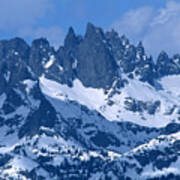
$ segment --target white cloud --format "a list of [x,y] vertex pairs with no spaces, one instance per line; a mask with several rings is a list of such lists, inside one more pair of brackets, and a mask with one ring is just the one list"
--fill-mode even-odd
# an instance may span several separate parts
[[[52,45],[56,47],[62,44],[63,38],[64,38],[64,34],[61,28],[57,26],[44,27],[40,22],[47,18],[48,18],[49,14],[53,15],[51,14],[56,10],[52,1],[53,0],[5,0],[0,3],[1,10],[0,11],[0,33],[4,33],[9,32],[7,33],[12,34],[15,36],[19,36],[26,39],[26,40],[30,40],[30,41],[37,38],[44,37],[48,39]],[[47,26],[47,22],[46,21],[46,26]]]
[[152,23],[151,24],[152,26],[156,25],[160,24],[158,25],[164,24],[170,21],[174,18],[177,18],[179,16],[180,12],[179,9],[180,11],[180,3],[178,3],[174,1],[170,1],[168,2],[167,3],[165,8],[162,8],[158,10],[158,15],[154,18]]
[[156,56],[158,55],[160,51],[164,50],[168,52],[169,54],[180,53],[180,3],[178,3],[174,1],[168,1],[165,7],[163,8],[157,9],[150,7],[145,7],[134,10],[127,13],[118,21],[112,26],[115,29],[121,34],[127,34],[133,41],[142,40],[148,52],[153,55]]
[[17,1],[13,0],[4,0],[6,1],[1,1],[0,6],[1,7],[0,14],[0,31],[15,31],[20,28],[22,28],[28,25],[29,26],[36,24],[37,20],[45,16],[52,8],[52,4],[50,0],[19,0]]
[[31,28],[21,29],[23,30],[19,31],[19,36],[23,37],[27,39],[35,39],[43,37],[43,38],[47,38],[51,45],[55,47],[56,48],[57,48],[61,45],[63,44],[64,37],[64,33],[62,29],[58,26],[54,26],[52,27],[45,27]]
[[180,53],[180,33],[179,35],[180,29],[180,3],[177,3],[173,1],[166,3],[166,7],[158,10],[158,15],[153,18],[150,25],[148,33],[143,38],[145,46],[147,47],[148,51],[152,52],[157,55],[158,51],[165,50],[171,55],[175,53]]
[[153,13],[153,9],[150,7],[142,7],[144,8],[135,9],[137,10],[132,10],[128,12],[119,20],[112,25],[112,28],[116,29],[119,33],[120,34],[124,34],[124,33],[128,36],[129,36],[134,40],[136,40],[140,37],[138,36],[142,37],[142,34],[144,34],[148,25],[149,21],[152,19]]

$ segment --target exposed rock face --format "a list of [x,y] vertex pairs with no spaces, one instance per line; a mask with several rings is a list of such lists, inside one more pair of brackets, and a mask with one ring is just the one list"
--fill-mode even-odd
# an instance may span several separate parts
[[169,58],[169,57],[166,52],[162,51],[164,52],[161,52],[157,60],[156,69],[157,67],[157,73],[159,77],[162,77],[167,75],[178,74],[180,73],[180,56],[178,54],[173,56],[173,58]]
[[20,129],[18,133],[19,138],[21,138],[25,136],[33,136],[39,132],[40,127],[45,127],[52,128],[54,127],[57,120],[57,117],[55,109],[52,106],[45,98],[42,94],[39,88],[38,83],[34,88],[31,95],[33,96],[36,101],[39,101],[39,107],[36,107],[38,108],[32,110],[32,112],[28,115],[26,120],[25,122]]
[[9,41],[5,40],[0,41],[0,55],[1,61],[4,60],[8,60],[6,59],[13,61],[14,61],[14,59],[22,58],[20,59],[26,62],[27,62],[29,55],[30,48],[23,39],[19,38],[15,38],[10,40]]
[[76,77],[77,59],[76,60],[77,49],[80,42],[80,39],[77,37],[76,36],[73,29],[71,28],[69,28],[69,31],[65,39],[64,43],[64,47],[60,47],[58,51],[57,52],[58,61],[60,65],[62,68],[63,73],[62,80],[64,83],[69,85],[72,86],[72,82],[75,78]]
[[126,36],[119,37],[118,33],[113,30],[111,31],[106,33],[106,36],[111,47],[113,54],[114,58],[119,66],[122,72],[128,73],[133,71],[135,67],[136,50],[135,46],[131,45],[126,37]]
[[152,57],[147,57],[147,56],[144,49],[143,44],[140,42],[137,47],[136,52],[136,57],[135,74],[140,78],[138,79],[144,82],[147,82],[153,85],[154,83],[155,78],[156,80],[156,74],[154,61],[153,61]]
[[50,47],[49,42],[45,39],[41,38],[33,41],[32,44],[30,52],[29,63],[28,63],[29,65],[32,69],[34,73],[38,75],[36,76],[41,76],[44,71],[46,63],[49,61],[50,57],[50,56],[55,55],[55,53],[54,48]]
[[25,41],[19,38],[17,38],[7,41],[0,41],[0,84],[1,84],[0,88],[0,92],[1,92],[7,88],[12,87],[16,85],[21,81],[25,79],[33,78],[28,69],[27,63],[28,61],[30,48],[25,42]]
[[180,73],[180,55],[176,54],[171,59],[164,51],[160,54],[156,64],[151,56],[147,56],[141,41],[137,46],[131,44],[125,36],[120,36],[114,31],[104,33],[102,29],[88,23],[85,37],[77,36],[72,28],[70,28],[63,45],[56,51],[45,38],[41,38],[33,41],[31,47],[21,38],[0,41],[0,179],[19,179],[45,180],[70,179],[74,180],[85,179],[91,179],[104,180],[108,179],[119,180],[159,180],[180,179],[179,167],[180,161],[180,95],[179,91]]
[[[167,75],[178,74],[180,73],[180,57],[178,54],[169,59],[168,55],[163,51],[159,56],[156,64],[151,56],[147,56],[144,48],[141,42],[136,46],[132,45],[124,35],[120,37],[114,30],[104,33],[102,29],[88,23],[85,37],[77,36],[72,28],[70,28],[64,42],[64,46],[60,47],[56,52],[46,39],[42,38],[33,41],[31,48],[21,38],[15,38],[8,41],[4,40],[0,42],[0,69],[2,69],[0,72],[7,76],[9,69],[16,69],[10,76],[9,82],[15,82],[17,79],[28,75],[28,68],[30,68],[36,77],[44,75],[49,78],[69,86],[73,86],[73,80],[77,78],[82,82],[84,86],[97,88],[110,89],[115,80],[121,81],[121,73],[125,73],[128,77],[137,79],[141,81],[151,83],[149,84],[154,85],[156,80]],[[5,88],[6,80],[2,74],[1,77],[1,89]],[[18,64],[18,70],[16,67]]]
[[136,47],[130,44],[128,39],[124,36],[120,37],[118,35],[115,31],[110,31],[112,32],[107,32],[106,35],[110,44],[111,44],[113,53],[114,59],[116,59],[118,65],[122,72],[127,73],[129,77],[134,78],[136,78],[135,77],[144,82],[147,82],[151,84],[154,84],[154,80],[156,77],[155,65],[153,60],[152,57],[147,57],[142,42],[139,43]]
[[74,55],[75,55],[77,48],[77,47],[79,44],[81,40],[81,39],[80,35],[79,37],[76,36],[74,31],[72,27],[70,27],[67,35],[64,41],[64,47],[69,54],[73,56]]
[[91,24],[90,23],[87,25],[87,29],[85,37],[78,47],[77,58],[78,62],[77,69],[77,77],[82,81],[84,85],[88,87],[101,88],[110,88],[117,74],[117,67],[116,63],[108,46],[106,38],[103,32],[100,28],[96,28]]

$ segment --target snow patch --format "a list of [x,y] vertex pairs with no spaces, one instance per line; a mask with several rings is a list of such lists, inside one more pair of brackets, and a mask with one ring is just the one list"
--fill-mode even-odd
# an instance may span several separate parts
[[4,77],[7,83],[9,81],[11,73],[8,71],[4,76]]
[[30,93],[31,89],[33,89],[37,82],[38,81],[32,81],[34,80],[26,79],[28,80],[24,80],[23,83],[24,84],[26,85],[26,92],[29,93]]
[[7,97],[5,93],[4,92],[1,96],[0,94],[0,108],[2,108],[5,101]]
[[[164,90],[158,90],[154,87],[147,83],[134,79],[129,79],[126,77],[122,77],[129,80],[125,87],[120,89],[120,93],[116,93],[111,97],[109,97],[109,93],[105,94],[103,89],[88,88],[83,86],[83,84],[76,78],[73,83],[73,87],[68,87],[67,85],[63,85],[51,80],[47,79],[44,77],[40,77],[40,86],[43,93],[48,96],[57,100],[66,101],[70,100],[78,102],[80,104],[87,106],[89,109],[98,111],[101,114],[108,120],[113,121],[122,121],[120,122],[129,121],[143,126],[154,127],[163,127],[172,122],[179,123],[178,118],[179,116],[177,107],[180,107],[180,96],[178,82],[180,82],[180,75],[179,78],[175,77],[176,81],[171,79],[172,82],[162,79],[159,83],[162,83],[162,86],[168,89],[169,93]],[[127,109],[125,103],[129,98],[139,101],[143,103],[150,103],[161,102],[156,110],[155,114],[150,114],[146,111],[140,112],[134,112]],[[176,108],[172,114],[167,113],[175,106]],[[179,97],[175,96],[179,94]],[[112,102],[110,106],[109,102]]]
[[47,69],[51,67],[55,61],[56,60],[54,55],[51,55],[49,60],[44,66],[45,69]]
[[72,68],[75,69],[77,68],[78,62],[76,58],[73,64],[72,63]]
[[60,84],[54,81],[46,79],[45,77],[41,77],[40,80],[40,86],[44,94],[45,94],[51,97],[59,99],[63,101],[67,100],[68,99],[70,100],[79,102],[80,104],[88,106],[88,108],[93,109],[95,109],[102,105],[103,105],[105,97],[104,92],[103,94],[103,89],[97,89],[89,88],[85,88],[79,80],[77,78],[73,83],[73,87],[71,88],[66,85]]
[[59,70],[62,71],[63,71],[63,67],[60,65],[58,65]]
[[158,177],[166,176],[172,173],[172,174],[176,175],[180,175],[179,168],[174,168],[168,167],[170,168],[163,168],[162,170],[158,170],[150,172],[146,172],[143,174],[142,175],[142,176],[149,177],[153,178]]

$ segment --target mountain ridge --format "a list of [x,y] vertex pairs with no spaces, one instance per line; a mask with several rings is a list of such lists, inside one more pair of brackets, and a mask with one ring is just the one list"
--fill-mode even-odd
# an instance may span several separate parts
[[70,28],[63,45],[56,51],[45,38],[41,38],[33,41],[30,47],[23,39],[17,38],[7,41],[0,41],[0,170],[0,179],[4,180],[9,179],[56,180],[63,179],[95,179],[99,180],[112,179],[133,180],[180,179],[180,174],[178,170],[179,165],[180,97],[179,89],[180,75],[180,55],[174,55],[171,59],[164,51],[160,54],[156,63],[146,55],[145,50],[141,41],[137,46],[131,45],[129,41],[125,36],[119,37],[116,31],[106,32],[89,23],[84,37],[75,35],[74,30]]
[[[159,78],[169,75],[176,74],[180,74],[180,55],[176,54],[171,59],[163,50],[159,55],[156,61],[157,63],[153,60],[152,56],[147,56],[141,41],[137,46],[132,45],[124,35],[121,37],[113,30],[105,33],[101,28],[96,27],[90,23],[88,23],[86,32],[84,37],[76,35],[72,27],[69,28],[69,31],[64,41],[64,45],[60,47],[57,51],[53,48],[45,38],[35,39],[30,46],[21,38],[15,38],[8,41],[4,40],[0,40],[0,55],[1,59],[7,59],[6,54],[10,56],[6,49],[11,50],[14,46],[18,54],[17,58],[19,57],[29,65],[35,73],[39,76],[45,71],[49,70],[51,75],[51,71],[56,71],[56,73],[63,74],[58,80],[62,83],[72,84],[72,81],[76,78],[80,79],[84,86],[89,87],[110,89],[115,79],[120,78],[118,74],[124,73],[133,78],[138,77],[141,81],[150,83],[150,84],[154,85],[154,81]],[[43,67],[52,56],[56,59],[57,65],[63,67],[64,72],[58,72],[59,67],[51,67],[53,64],[48,68]],[[89,79],[86,75],[87,72],[89,75]],[[14,55],[12,51],[10,55]],[[98,57],[98,61],[94,60]],[[21,54],[22,50],[24,54]],[[56,76],[53,73],[52,76]]]

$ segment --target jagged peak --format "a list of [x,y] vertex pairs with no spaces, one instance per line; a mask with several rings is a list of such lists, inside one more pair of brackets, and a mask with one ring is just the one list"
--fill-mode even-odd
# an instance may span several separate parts
[[173,59],[180,59],[180,54],[175,54],[173,57]]
[[70,26],[68,32],[69,35],[71,35],[75,36],[75,34],[74,30],[72,26]]
[[68,48],[73,48],[77,43],[78,45],[78,40],[79,42],[78,38],[78,36],[77,38],[73,28],[71,27],[70,27],[64,41],[64,47],[70,49]]
[[168,55],[165,51],[161,51],[159,55],[160,56],[168,56]]
[[154,63],[153,58],[153,56],[151,54],[148,59],[149,61]]
[[[136,45],[131,45],[128,38],[124,34],[120,37],[118,33],[113,29],[110,31],[105,33],[101,28],[97,27],[91,23],[88,23],[86,32],[85,37],[77,36],[74,31],[72,27],[69,28],[67,35],[65,39],[64,44],[58,51],[55,51],[50,45],[47,39],[43,38],[35,39],[32,43],[31,47],[21,38],[14,38],[10,40],[4,40],[0,41],[0,55],[1,59],[9,59],[5,57],[8,57],[12,60],[14,55],[13,51],[15,48],[15,52],[20,52],[16,58],[22,57],[26,57],[28,63],[35,68],[33,70],[38,72],[40,68],[37,68],[37,71],[35,69],[39,64],[40,60],[46,64],[49,59],[50,55],[57,56],[57,62],[62,61],[67,63],[66,67],[67,71],[72,71],[72,64],[71,62],[68,62],[68,59],[73,59],[72,62],[77,61],[80,66],[79,60],[84,52],[82,62],[91,57],[91,56],[95,59],[94,64],[97,63],[96,58],[100,61],[98,56],[102,55],[102,62],[104,62],[105,57],[111,60],[107,60],[107,62],[114,61],[118,60],[118,66],[125,69],[124,72],[132,72],[136,65],[143,67],[148,63],[153,63],[153,58],[146,55],[142,40]],[[159,55],[157,62],[158,63],[154,63],[155,69],[159,70],[161,65],[165,65],[174,64],[179,61],[176,59],[180,59],[180,55],[175,55],[170,59],[168,55],[164,50]],[[88,58],[86,51],[88,51],[92,46],[93,48],[92,52],[90,52]],[[29,53],[25,53],[26,49],[24,47],[29,47]],[[94,50],[98,49],[100,53],[97,55]],[[173,68],[173,70],[171,70],[171,74],[175,73]],[[169,72],[167,72],[162,75],[168,75]],[[37,60],[36,65],[34,65],[35,60]],[[77,74],[77,70],[73,70]],[[100,67],[103,69],[101,63]],[[23,44],[26,46],[21,46]],[[111,68],[114,70],[115,68]],[[86,75],[86,71],[84,74]],[[106,76],[107,72],[104,76]]]
[[111,37],[119,38],[119,34],[113,29],[109,30],[111,31],[106,32],[106,36]]
[[90,30],[94,30],[96,28],[92,23],[88,22],[86,27],[87,31]]
[[45,38],[39,38],[32,41],[32,47],[39,48],[44,47],[42,48],[46,48],[50,47],[49,41]]
[[29,46],[24,40],[24,39],[16,37],[15,38],[8,40],[4,40],[0,41],[0,58],[2,59],[6,58],[4,59],[13,59],[10,57],[14,56],[19,57],[17,58],[21,57],[21,59],[27,59],[29,54],[30,47]]
[[120,38],[122,42],[123,45],[128,45],[129,43],[129,39],[123,34]]
[[71,27],[70,27],[66,36],[65,41],[70,38],[75,38],[76,36],[73,28]]
[[145,51],[142,41],[139,41],[138,45],[137,46],[137,52],[142,55],[146,54],[145,53]]
[[161,51],[157,59],[157,63],[163,61],[167,61],[169,58],[168,54],[164,51]]
[[123,40],[128,40],[128,39],[124,33],[120,38]]
[[2,45],[7,45],[9,49],[10,48],[16,48],[21,46],[24,47],[29,48],[29,46],[25,41],[23,38],[22,38],[17,37],[13,38],[9,40],[1,40],[0,43]]
[[9,44],[10,43],[17,45],[22,44],[28,46],[28,45],[23,38],[17,37],[14,38],[9,40]]
[[137,47],[140,48],[144,48],[142,41],[139,41]]
[[86,29],[86,30],[85,38],[90,38],[97,37],[97,36],[101,38],[104,38],[104,33],[102,29],[93,25],[92,23],[88,23]]

